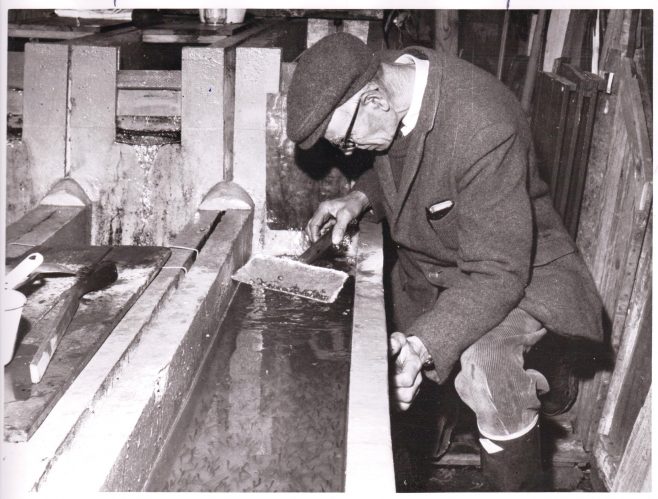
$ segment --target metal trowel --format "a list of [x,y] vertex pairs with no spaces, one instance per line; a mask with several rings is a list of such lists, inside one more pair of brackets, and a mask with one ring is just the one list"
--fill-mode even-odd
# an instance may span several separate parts
[[261,287],[326,303],[333,303],[338,295],[348,277],[347,272],[310,265],[324,254],[332,247],[331,235],[333,231],[329,230],[296,259],[261,255],[254,256],[231,277],[235,280],[254,286]]

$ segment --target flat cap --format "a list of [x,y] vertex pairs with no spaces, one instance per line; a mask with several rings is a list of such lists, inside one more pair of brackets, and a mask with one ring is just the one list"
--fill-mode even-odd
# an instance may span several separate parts
[[378,71],[380,57],[358,38],[347,33],[338,33],[323,38],[300,55],[289,87],[287,102],[287,136],[304,150],[310,148],[324,135],[334,110],[355,95]]

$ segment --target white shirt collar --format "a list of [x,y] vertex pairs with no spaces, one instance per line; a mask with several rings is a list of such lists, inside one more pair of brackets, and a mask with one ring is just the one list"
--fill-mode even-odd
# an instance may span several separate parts
[[409,54],[404,54],[395,61],[397,63],[415,64],[415,74],[412,97],[408,111],[402,120],[402,125],[400,130],[405,137],[414,129],[420,113],[422,101],[428,78],[429,70],[429,61],[425,60],[419,59]]

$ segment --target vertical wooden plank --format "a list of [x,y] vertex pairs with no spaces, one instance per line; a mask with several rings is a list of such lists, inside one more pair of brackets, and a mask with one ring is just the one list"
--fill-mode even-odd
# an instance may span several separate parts
[[635,423],[628,444],[611,489],[612,492],[651,492],[651,486],[651,388]]
[[[551,10],[543,61],[543,72],[553,72],[555,60],[562,56],[564,41],[571,10],[554,9]],[[539,21],[536,25],[539,26]]]
[[369,29],[370,25],[369,21],[353,20],[344,20],[342,26],[342,31],[353,35],[360,39],[363,43],[367,44],[369,36]]
[[455,56],[458,55],[458,10],[437,10],[435,13],[434,40],[436,49],[440,47],[445,53]]
[[28,149],[29,165],[27,173],[30,180],[30,188],[33,198],[40,199],[45,195],[55,182],[65,175],[65,148],[68,70],[68,47],[63,45],[27,43],[25,48],[24,100],[23,117],[23,141]]

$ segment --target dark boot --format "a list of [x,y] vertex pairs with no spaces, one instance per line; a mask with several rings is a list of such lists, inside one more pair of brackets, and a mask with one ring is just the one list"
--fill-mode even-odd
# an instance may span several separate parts
[[[526,433],[511,440],[495,440],[481,436],[481,461],[483,474],[493,488],[499,491],[540,491],[543,484],[543,475],[541,462],[539,422],[533,428]],[[488,443],[503,449],[496,452],[492,452],[495,448],[491,448]],[[487,440],[490,442],[482,444],[482,440]]]
[[549,391],[539,395],[543,415],[554,416],[567,412],[573,406],[578,394],[579,381],[574,374],[575,356],[575,343],[566,338],[549,333],[536,344],[532,348],[525,356],[525,369],[535,369],[544,375],[549,385]]

